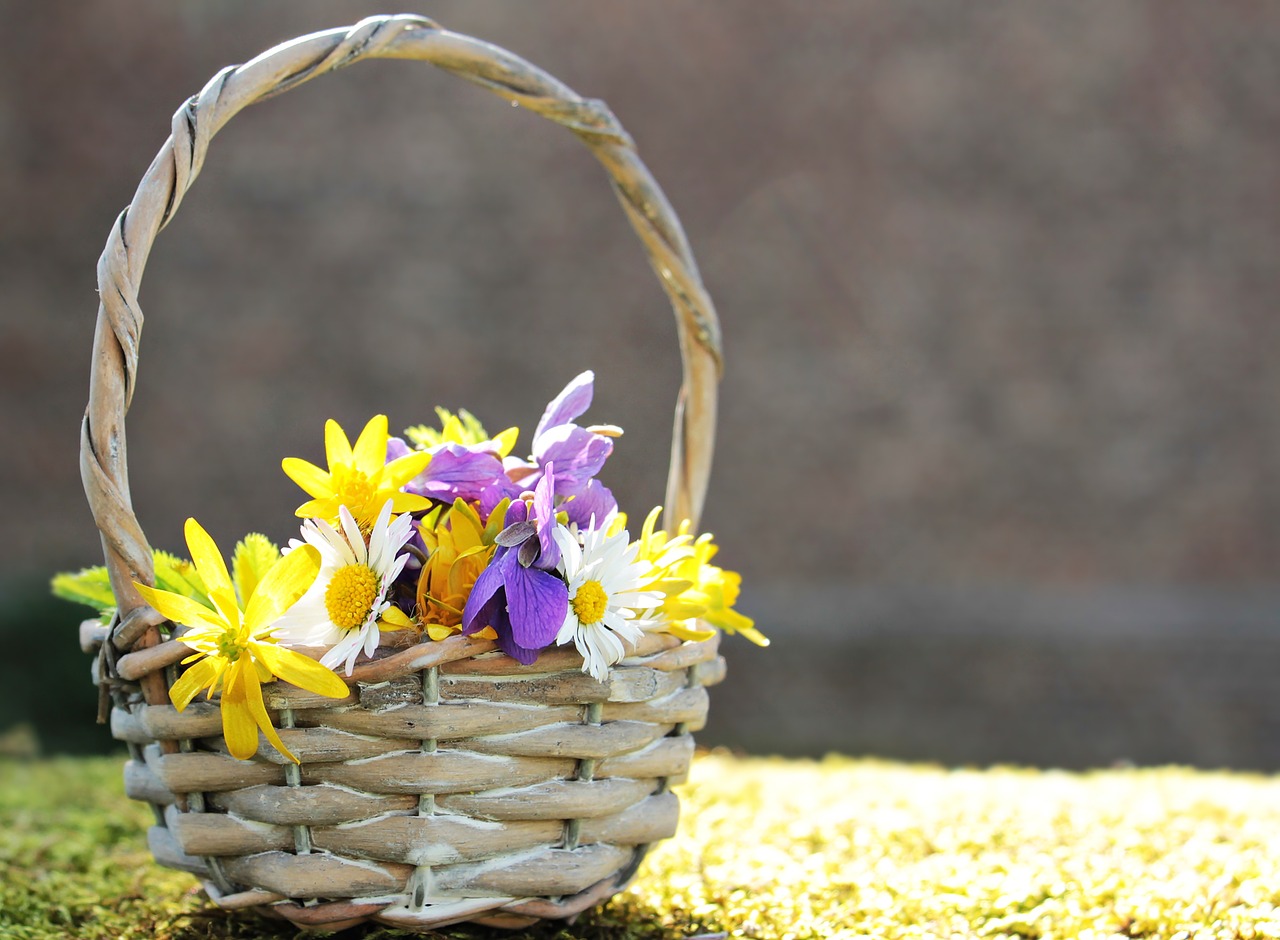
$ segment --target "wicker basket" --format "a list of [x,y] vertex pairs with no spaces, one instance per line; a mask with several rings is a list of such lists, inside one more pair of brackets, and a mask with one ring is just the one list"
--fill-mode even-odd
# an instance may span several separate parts
[[133,392],[142,315],[136,296],[150,248],[200,171],[212,136],[243,107],[365,58],[423,59],[569,128],[602,162],[676,312],[684,370],[666,500],[673,518],[698,518],[709,472],[720,360],[718,324],[678,221],[623,130],[603,103],[587,99],[510,53],[414,16],[390,16],[296,39],[217,75],[174,115],[172,131],[111,233],[98,267],[100,298],[89,403],[82,430],[81,471],[118,603],[118,615],[108,627],[86,623],[81,644],[95,652],[102,695],[100,715],[130,750],[125,791],[155,809],[148,841],[158,863],[198,874],[213,902],[226,909],[254,908],[302,926],[335,929],[370,921],[423,930],[463,921],[520,928],[540,918],[568,918],[618,892],[631,878],[650,844],[675,832],[678,804],[668,785],[684,776],[708,705],[705,689],[724,675],[715,641],[683,643],[668,635],[652,635],[602,683],[584,674],[577,653],[552,649],[526,668],[496,651],[491,641],[460,637],[384,651],[356,668],[346,700],[325,699],[278,681],[264,688],[281,736],[302,764],[287,763],[267,746],[250,762],[228,756],[215,703],[195,703],[179,715],[167,696],[187,647],[161,635],[162,616],[142,602],[131,581],[154,582],[150,549],[133,512],[127,478],[124,417]]

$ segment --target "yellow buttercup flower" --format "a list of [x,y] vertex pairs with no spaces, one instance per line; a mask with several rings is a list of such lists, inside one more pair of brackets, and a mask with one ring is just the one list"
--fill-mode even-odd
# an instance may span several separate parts
[[[420,524],[420,534],[430,554],[419,575],[417,590],[417,611],[422,625],[433,640],[441,640],[461,631],[462,613],[476,580],[489,563],[496,548],[495,538],[501,530],[509,500],[504,500],[491,512],[488,526],[482,525],[473,507],[459,498],[447,514],[439,506],[426,516]],[[477,636],[493,639],[497,636],[491,627],[485,627]]]
[[689,534],[690,524],[688,520],[682,522],[675,537],[655,528],[661,506],[649,513],[641,532],[639,558],[651,563],[651,576],[646,588],[663,592],[666,598],[655,617],[666,624],[665,630],[685,640],[706,640],[718,629],[730,634],[740,633],[756,645],[767,646],[770,642],[754,625],[754,620],[733,609],[739,594],[741,579],[740,574],[709,564],[718,550],[709,532],[695,539]]
[[367,532],[372,526],[385,502],[392,499],[392,513],[397,514],[426,509],[432,504],[426,497],[402,492],[401,488],[421,473],[431,461],[431,454],[414,451],[387,463],[388,421],[386,415],[377,415],[366,424],[353,448],[341,427],[331,418],[325,424],[325,441],[328,472],[300,458],[285,458],[282,462],[283,471],[313,498],[296,509],[297,517],[321,519],[333,525],[339,524],[339,507],[345,505],[354,517],[362,530]]
[[677,566],[677,573],[686,575],[693,583],[691,587],[667,601],[664,611],[688,628],[699,622],[708,624],[730,634],[739,633],[761,647],[769,645],[769,640],[755,627],[752,619],[733,609],[739,595],[741,576],[736,572],[724,570],[709,563],[718,550],[711,534],[705,533],[695,540],[693,557]]
[[197,652],[182,661],[188,667],[170,689],[171,702],[181,712],[200,691],[207,690],[209,698],[221,691],[221,711],[224,736],[230,753],[238,759],[250,759],[258,750],[258,728],[281,754],[297,764],[297,758],[287,750],[271,723],[260,686],[279,678],[315,693],[336,698],[345,697],[349,691],[345,683],[330,670],[298,652],[278,646],[272,634],[273,624],[308,590],[319,572],[319,552],[308,545],[294,550],[270,567],[253,588],[242,608],[221,553],[210,536],[194,519],[186,520],[185,535],[191,558],[214,606],[210,607],[185,596],[135,583],[143,598],[165,617],[190,629],[178,639]]

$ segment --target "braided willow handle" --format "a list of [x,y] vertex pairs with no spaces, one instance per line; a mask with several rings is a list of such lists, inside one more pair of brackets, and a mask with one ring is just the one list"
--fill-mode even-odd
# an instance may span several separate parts
[[669,520],[699,519],[710,470],[721,356],[718,320],[676,215],[635,150],[632,140],[603,102],[582,97],[538,68],[497,46],[444,30],[424,16],[375,16],[350,27],[316,33],[279,45],[242,66],[225,68],[173,115],[172,133],[147,170],[132,201],[116,221],[98,265],[99,305],[89,399],[81,435],[81,475],[103,546],[122,621],[113,638],[118,648],[128,648],[163,619],[143,603],[131,581],[153,582],[151,551],[133,511],[128,483],[124,418],[133,394],[143,316],[136,297],[153,240],[171,218],[202,167],[210,140],[240,109],[365,58],[422,59],[571,129],[605,167],[618,197],[672,303],[677,320],[684,376],[677,404],[666,499]]

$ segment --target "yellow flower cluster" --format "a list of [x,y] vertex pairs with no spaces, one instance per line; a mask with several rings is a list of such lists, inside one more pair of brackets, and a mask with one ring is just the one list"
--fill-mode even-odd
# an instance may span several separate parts
[[[666,631],[684,640],[706,640],[718,629],[730,634],[738,633],[760,646],[767,646],[770,642],[754,625],[754,620],[733,609],[739,595],[741,575],[710,564],[718,549],[710,532],[693,538],[688,520],[682,521],[674,537],[655,527],[662,508],[657,506],[646,519],[641,531],[638,558],[652,565],[652,577],[645,589],[661,592],[666,596],[657,618],[667,623]],[[622,515],[614,524],[620,529],[626,522]]]

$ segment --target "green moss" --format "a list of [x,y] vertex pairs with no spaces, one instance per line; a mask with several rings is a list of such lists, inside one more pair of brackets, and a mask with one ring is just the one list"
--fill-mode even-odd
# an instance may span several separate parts
[[[959,771],[840,759],[819,762],[743,759],[713,753],[699,757],[691,782],[683,787],[681,835],[654,850],[632,889],[570,928],[557,924],[505,937],[617,939],[720,933],[750,937],[1050,937],[1280,938],[1280,779],[1175,769],[1110,771],[1084,775],[1013,770]],[[50,940],[63,937],[181,939],[294,937],[294,929],[253,917],[212,912],[187,877],[150,864],[143,834],[151,813],[123,798],[118,759],[71,759],[0,762],[0,936],[14,940]],[[370,927],[347,934],[365,939],[406,936],[398,931]],[[493,936],[488,931],[449,927],[443,937]]]

